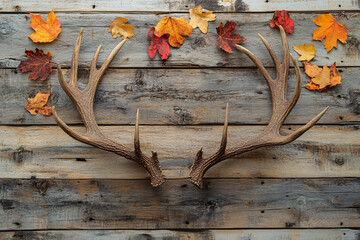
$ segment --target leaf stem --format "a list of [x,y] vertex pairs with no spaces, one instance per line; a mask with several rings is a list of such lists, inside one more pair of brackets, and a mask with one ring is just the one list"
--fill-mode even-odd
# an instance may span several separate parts
[[342,12],[341,12],[337,18],[335,19],[336,21],[340,18],[339,17],[343,15],[345,11],[344,11]]

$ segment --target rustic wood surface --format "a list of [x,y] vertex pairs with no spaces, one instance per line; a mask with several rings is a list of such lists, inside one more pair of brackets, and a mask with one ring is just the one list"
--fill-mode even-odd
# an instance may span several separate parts
[[184,240],[227,240],[231,239],[250,240],[266,239],[269,240],[307,240],[316,238],[318,240],[354,240],[360,232],[359,230],[339,229],[313,229],[309,230],[291,229],[282,229],[281,231],[277,230],[198,230],[194,232],[182,230],[178,231],[174,230],[94,230],[79,230],[65,231],[61,230],[51,231],[24,231],[0,232],[0,239],[5,240],[16,240],[20,239],[24,240],[41,239],[65,239],[80,240],[84,239],[105,240],[127,239],[132,240],[164,240],[175,240],[179,239]]
[[[248,57],[235,49],[233,55],[218,50],[215,43],[217,38],[216,28],[221,21],[225,24],[228,20],[237,22],[238,26],[234,33],[239,33],[248,39],[242,45],[250,50],[267,66],[274,66],[271,58],[257,34],[261,34],[266,38],[277,53],[281,56],[282,51],[280,34],[278,30],[269,28],[269,22],[274,14],[270,13],[227,13],[217,14],[217,21],[209,23],[209,30],[207,34],[203,34],[196,28],[192,35],[186,39],[181,49],[171,48],[171,57],[166,61],[162,61],[157,55],[152,61],[148,56],[147,49],[149,45],[147,34],[150,28],[156,25],[167,13],[162,14],[121,14],[121,16],[130,19],[128,23],[135,27],[134,31],[136,36],[132,38],[126,43],[110,67],[123,68],[150,68],[229,67],[255,67]],[[108,30],[110,23],[120,14],[89,13],[85,14],[73,13],[57,13],[57,17],[61,23],[63,29],[59,36],[61,40],[70,44],[70,46],[56,39],[53,43],[40,45],[43,50],[53,52],[53,61],[59,63],[64,67],[69,67],[74,46],[80,29],[84,27],[84,35],[79,58],[79,65],[83,67],[89,67],[95,51],[100,44],[103,46],[99,58],[99,63],[103,62],[107,56],[120,40],[112,37]],[[341,19],[341,23],[345,25],[350,34],[346,44],[338,43],[338,49],[334,49],[327,54],[322,41],[311,41],[312,33],[317,27],[312,20],[318,15],[311,13],[294,13],[290,16],[296,22],[294,34],[287,35],[291,52],[294,56],[298,56],[291,46],[314,43],[317,57],[311,63],[321,65],[330,65],[336,62],[338,66],[360,66],[359,42],[360,38],[360,13],[345,12]],[[0,49],[2,53],[0,59],[0,67],[5,68],[17,67],[21,60],[25,58],[24,49],[34,49],[40,46],[32,42],[28,37],[33,31],[28,25],[31,21],[28,14],[12,14],[0,18]],[[187,13],[182,14],[174,14],[171,16],[189,18]],[[332,13],[336,17],[341,13]],[[42,14],[43,18],[46,18],[46,14]]]
[[200,190],[186,179],[176,180],[169,180],[158,188],[150,188],[148,180],[38,180],[0,179],[1,188],[0,193],[2,197],[0,202],[1,230],[54,229],[181,229],[233,228],[333,228],[358,227],[360,223],[358,207],[359,199],[355,193],[360,191],[360,178],[310,179],[216,179],[207,181],[205,189]]
[[[313,1],[309,0],[224,0],[214,1],[136,0],[132,1],[104,0],[54,1],[2,0],[0,7],[0,239],[12,240],[55,239],[119,239],[140,240],[145,239],[215,240],[242,239],[246,240],[360,240],[360,80],[360,1],[346,0]],[[302,95],[283,128],[283,133],[290,133],[305,123],[327,106],[331,107],[317,125],[291,144],[260,149],[227,160],[210,169],[205,176],[205,189],[198,189],[188,181],[189,170],[198,149],[203,145],[205,157],[214,152],[220,143],[226,103],[230,105],[228,146],[233,146],[240,141],[256,135],[266,126],[271,114],[271,100],[266,82],[250,60],[236,49],[231,55],[218,50],[215,44],[217,38],[216,29],[220,22],[235,21],[239,25],[235,31],[248,39],[243,45],[255,54],[274,75],[274,64],[257,34],[262,34],[281,58],[281,41],[278,30],[268,27],[274,10],[289,10],[295,23],[295,32],[288,36],[291,54],[298,58],[291,46],[314,43],[317,57],[311,62],[320,66],[336,63],[344,83],[321,93],[309,91],[303,87],[309,79],[302,70]],[[48,106],[55,105],[60,116],[76,130],[83,131],[82,122],[72,103],[60,87],[55,68],[47,81],[28,81],[28,75],[16,70],[21,60],[27,59],[23,51],[40,48],[53,53],[53,63],[60,63],[67,79],[74,45],[80,29],[85,28],[79,60],[79,87],[83,88],[87,82],[90,62],[98,46],[103,46],[98,63],[99,67],[120,39],[113,39],[107,28],[112,20],[119,16],[127,18],[135,28],[135,37],[128,41],[114,60],[99,86],[95,101],[95,114],[100,127],[107,135],[132,148],[136,109],[140,108],[140,139],[144,152],[157,151],[167,181],[159,188],[151,188],[148,173],[138,165],[121,157],[73,140],[58,127],[52,117],[32,116],[24,110],[27,98],[34,97],[37,92],[52,93]],[[200,4],[207,10],[216,11],[217,21],[209,23],[209,33],[204,35],[196,28],[180,49],[171,48],[171,57],[166,61],[161,61],[158,55],[151,61],[147,53],[148,46],[147,33],[161,18],[168,15],[170,2],[172,16],[188,18],[189,9]],[[336,18],[344,10],[339,20],[350,33],[346,44],[338,43],[338,47],[327,54],[321,41],[311,41],[312,32],[318,27],[312,21],[317,15],[330,12]],[[62,25],[61,40],[67,42],[69,46],[58,40],[48,44],[35,44],[28,37],[33,31],[29,26],[29,12],[42,13],[43,20],[52,8]],[[293,92],[295,77],[292,68],[289,79],[288,96]]]
[[[4,178],[32,178],[85,179],[91,178],[130,179],[141,179],[148,178],[147,172],[135,163],[116,155],[73,140],[56,126],[18,127],[7,127],[0,127],[0,133],[2,137],[0,149],[0,175]],[[259,149],[223,162],[210,169],[205,176],[212,178],[294,178],[317,177],[360,177],[360,135],[358,126],[315,126],[296,141],[286,145],[282,146]],[[204,155],[208,156],[218,148],[221,138],[222,126],[140,126],[140,137],[143,151],[148,154],[152,150],[157,151],[161,165],[167,178],[187,178],[189,173],[189,167],[192,163],[199,148],[204,145]],[[230,126],[228,142],[230,147],[242,140],[257,135],[265,126]],[[108,136],[132,148],[134,127],[124,126],[109,126],[101,128]],[[283,131],[288,133],[295,130],[298,126],[287,125]],[[73,127],[76,131],[81,131],[82,127]]]
[[[136,109],[140,108],[140,124],[158,124],[184,125],[207,124],[223,124],[225,113],[226,102],[230,105],[229,124],[267,124],[270,118],[272,109],[270,93],[265,80],[258,70],[251,69],[109,69],[99,85],[95,99],[95,113],[99,124],[135,124]],[[0,123],[10,125],[56,124],[52,117],[32,116],[28,113],[24,114],[24,107],[27,99],[35,96],[38,91],[52,93],[48,106],[55,105],[61,118],[68,123],[75,124],[82,123],[80,117],[71,101],[59,85],[56,69],[46,82],[34,81],[27,80],[27,75],[11,69],[1,69],[0,74]],[[327,106],[331,107],[319,122],[325,124],[360,124],[360,89],[358,75],[360,68],[338,68],[343,79],[343,84],[322,93],[309,91],[303,87],[310,79],[302,72],[302,93],[298,102],[285,123],[292,124],[305,124]],[[79,88],[84,88],[87,84],[88,70],[79,70]],[[295,80],[295,73],[291,70],[288,84],[288,93],[289,99],[294,90]],[[63,70],[67,79],[69,79],[70,70]]]
[[38,11],[47,12],[51,9],[55,11],[78,12],[112,12],[116,11],[125,12],[131,11],[142,12],[168,12],[170,2],[172,11],[188,12],[190,8],[195,7],[200,4],[206,9],[218,12],[271,12],[285,8],[290,11],[330,11],[359,10],[360,6],[358,1],[350,0],[325,0],[320,2],[309,0],[284,0],[278,1],[266,0],[247,0],[235,1],[221,0],[217,1],[213,0],[195,0],[197,1],[185,0],[180,1],[172,0],[155,0],[151,1],[143,0],[135,0],[131,1],[121,0],[80,0],[64,3],[54,0],[49,0],[45,2],[40,0],[13,0],[11,1],[3,1],[0,10],[0,12],[40,12]]

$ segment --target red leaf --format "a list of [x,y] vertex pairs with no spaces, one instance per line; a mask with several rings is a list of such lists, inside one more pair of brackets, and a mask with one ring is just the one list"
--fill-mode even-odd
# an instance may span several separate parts
[[237,25],[235,22],[228,21],[225,25],[224,27],[221,21],[220,25],[216,28],[219,37],[216,42],[216,46],[217,45],[219,49],[222,49],[230,54],[232,51],[231,47],[233,47],[237,44],[239,44],[243,42],[248,39],[243,37],[239,34],[232,34],[232,33],[235,29]]
[[160,37],[158,37],[154,34],[155,28],[153,27],[149,30],[148,34],[148,38],[151,42],[151,44],[148,49],[148,52],[151,59],[153,59],[155,56],[157,51],[159,51],[159,54],[162,60],[167,59],[170,53],[170,47],[167,41],[168,41],[168,36],[169,35],[165,34]]
[[271,21],[270,22],[270,27],[273,28],[279,28],[280,25],[284,28],[285,32],[289,34],[293,33],[294,29],[294,25],[293,21],[290,17],[287,11],[283,10],[280,12],[281,11],[276,11]]
[[42,80],[46,80],[46,79],[52,71],[52,63],[51,65],[50,61],[52,58],[52,54],[53,53],[49,52],[45,55],[43,51],[43,50],[36,48],[36,52],[35,53],[31,50],[26,50],[25,52],[27,56],[30,59],[21,62],[17,69],[21,70],[23,72],[31,72],[28,78],[30,80],[34,80],[38,79]]

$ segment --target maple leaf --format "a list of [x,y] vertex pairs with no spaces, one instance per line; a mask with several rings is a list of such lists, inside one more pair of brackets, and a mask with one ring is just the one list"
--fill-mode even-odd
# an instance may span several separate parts
[[341,76],[338,75],[338,72],[336,68],[336,63],[334,63],[329,69],[327,66],[323,66],[323,68],[319,68],[319,67],[306,62],[304,63],[305,73],[311,78],[310,82],[307,83],[305,87],[310,90],[316,90],[321,91],[325,90],[327,86],[332,87],[341,84]]
[[132,31],[134,28],[133,26],[124,24],[128,22],[128,19],[120,17],[117,17],[111,24],[108,32],[111,32],[114,39],[116,39],[118,35],[118,34],[124,39],[130,38],[135,36],[134,32]]
[[27,104],[25,105],[25,109],[31,113],[29,114],[36,115],[39,113],[46,116],[50,116],[52,113],[52,108],[50,107],[44,106],[47,104],[50,93],[44,94],[40,92],[38,92],[34,98],[30,98],[27,100]]
[[185,39],[183,36],[190,36],[192,33],[192,26],[188,23],[184,17],[179,18],[171,17],[164,17],[160,21],[155,28],[155,32],[154,33],[157,37],[161,37],[165,34],[169,34],[169,40],[168,38],[169,44],[173,47],[181,48],[182,44]]
[[41,15],[35,15],[31,13],[30,12],[31,20],[31,24],[28,25],[31,26],[35,32],[30,35],[29,36],[30,40],[31,38],[33,42],[51,42],[55,40],[58,36],[60,33],[62,29],[60,27],[61,25],[57,19],[55,15],[53,9],[48,15],[45,23],[41,17]]
[[286,33],[290,34],[293,33],[294,29],[294,25],[293,21],[286,10],[281,10],[283,11],[276,11],[271,21],[270,22],[270,27],[273,28],[279,28],[280,24],[282,26]]
[[243,37],[239,34],[232,34],[232,33],[235,29],[237,25],[236,23],[228,20],[224,27],[221,21],[220,25],[216,28],[219,37],[216,42],[216,46],[217,45],[219,49],[222,49],[227,52],[230,53],[232,52],[232,47],[243,42],[248,39]]
[[303,44],[305,45],[297,45],[293,47],[294,50],[300,55],[302,55],[299,57],[299,61],[308,61],[312,60],[315,56],[315,48],[314,44],[309,45]]
[[313,40],[318,40],[322,41],[325,38],[324,46],[328,53],[333,47],[337,48],[337,40],[341,40],[339,41],[346,44],[347,36],[347,32],[344,25],[337,22],[337,18],[336,20],[331,14],[325,14],[317,16],[314,20],[313,20],[316,25],[321,26],[313,32]]
[[169,35],[165,34],[160,37],[158,37],[154,34],[155,28],[153,27],[149,30],[148,34],[148,38],[151,42],[151,44],[148,49],[148,52],[151,59],[152,59],[155,57],[157,50],[162,60],[167,59],[170,53],[170,47],[167,41],[168,41],[168,36]]
[[203,10],[200,4],[198,7],[193,8],[189,10],[190,14],[190,19],[189,23],[193,28],[194,30],[196,27],[200,27],[199,28],[202,33],[207,33],[208,29],[208,22],[211,21],[215,21],[216,19],[216,15],[211,11],[206,12],[204,13],[202,12]]
[[21,62],[17,69],[22,71],[20,72],[31,72],[29,76],[28,77],[29,80],[34,80],[38,79],[42,80],[46,80],[46,79],[52,71],[52,63],[51,65],[50,61],[52,58],[52,54],[53,53],[49,52],[46,54],[44,54],[43,50],[36,48],[36,51],[34,52],[31,50],[26,50],[25,52],[27,56],[30,59],[22,61]]

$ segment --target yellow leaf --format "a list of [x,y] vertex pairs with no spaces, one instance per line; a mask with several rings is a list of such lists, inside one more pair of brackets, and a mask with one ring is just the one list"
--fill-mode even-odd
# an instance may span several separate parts
[[326,38],[324,43],[325,49],[326,49],[328,53],[333,47],[337,48],[337,40],[339,39],[342,43],[346,43],[347,37],[347,32],[344,25],[337,22],[337,18],[336,20],[331,14],[324,14],[319,16],[313,20],[316,25],[321,26],[313,32],[313,40],[318,40],[322,41],[325,37]]
[[51,42],[55,40],[58,36],[61,31],[60,24],[55,15],[53,9],[48,15],[46,21],[46,23],[44,22],[40,15],[35,15],[31,13],[30,12],[31,20],[31,24],[28,25],[31,26],[35,32],[30,35],[29,38],[34,42]]
[[327,86],[332,87],[341,84],[341,76],[338,75],[338,72],[336,68],[336,63],[333,64],[330,68],[330,70],[327,66],[323,66],[323,68],[319,68],[318,66],[305,62],[304,64],[305,72],[311,79],[306,85],[305,87],[310,90],[316,90],[321,91],[325,90]]
[[193,27],[194,30],[196,27],[200,27],[199,28],[202,33],[207,33],[208,29],[208,22],[211,21],[215,21],[216,19],[216,15],[211,11],[206,12],[204,13],[202,12],[203,10],[200,4],[198,7],[193,8],[189,10],[190,12],[190,20],[189,24]]
[[120,17],[118,17],[112,22],[109,28],[109,31],[107,32],[111,32],[114,39],[116,39],[119,33],[123,39],[125,39],[130,38],[135,36],[134,32],[132,31],[134,28],[133,26],[124,24],[128,22],[128,19]]
[[182,44],[185,39],[183,36],[190,36],[192,33],[192,26],[188,23],[184,17],[180,18],[168,17],[164,17],[160,21],[155,28],[155,32],[154,34],[158,37],[160,37],[165,34],[169,34],[169,43],[171,46],[181,48]]
[[308,61],[312,60],[315,56],[315,48],[314,44],[309,45],[303,44],[305,45],[297,45],[293,47],[294,50],[300,55],[302,55],[299,57],[299,61]]
[[37,115],[37,113],[39,113],[43,115],[50,116],[52,113],[52,108],[50,107],[45,106],[47,103],[51,93],[45,94],[38,92],[36,96],[34,98],[30,98],[27,100],[27,104],[25,105],[25,109],[31,113],[33,115]]

